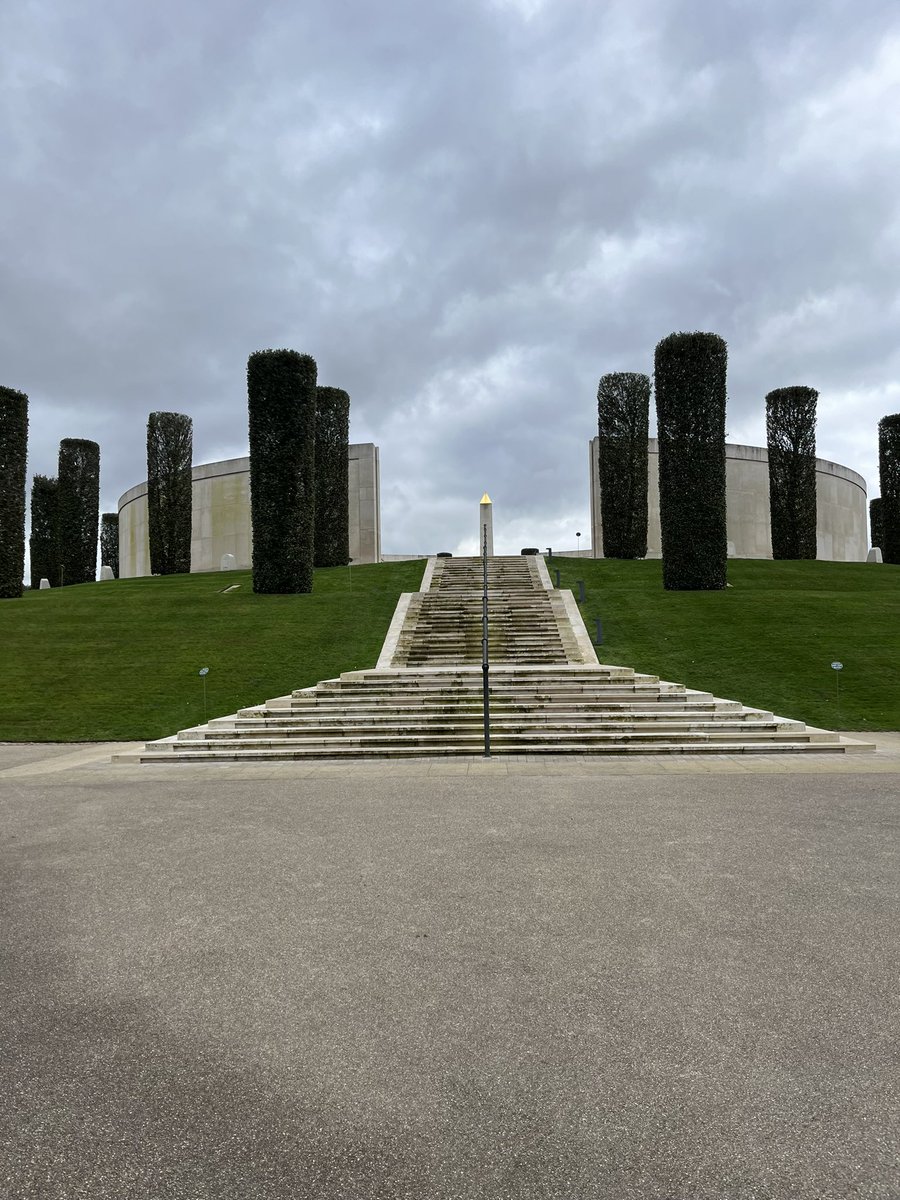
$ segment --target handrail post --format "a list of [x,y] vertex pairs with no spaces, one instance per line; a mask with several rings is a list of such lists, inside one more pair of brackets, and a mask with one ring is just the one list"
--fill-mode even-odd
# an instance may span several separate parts
[[488,566],[487,543],[487,523],[483,527],[483,543],[482,548],[483,572],[482,649],[483,699],[484,749],[484,758],[491,758],[490,741],[489,677],[488,622]]

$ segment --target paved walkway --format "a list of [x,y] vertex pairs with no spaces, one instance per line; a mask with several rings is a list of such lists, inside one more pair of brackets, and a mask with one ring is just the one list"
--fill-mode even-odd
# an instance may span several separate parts
[[900,947],[897,930],[900,889],[900,736],[885,736],[876,755],[715,759],[419,761],[283,767],[114,766],[107,746],[0,746],[0,910],[3,914],[0,1141],[3,1195],[11,1200],[757,1200],[896,1200],[900,1175]]
[[489,761],[480,756],[459,756],[432,758],[266,763],[176,764],[123,764],[110,762],[113,753],[143,749],[145,743],[29,744],[0,743],[0,779],[49,775],[74,771],[82,778],[115,776],[117,781],[196,776],[228,772],[230,778],[257,779],[275,777],[329,777],[336,774],[422,776],[457,774],[552,775],[641,775],[813,773],[817,774],[900,773],[900,732],[847,732],[843,736],[877,744],[876,754],[784,754],[599,756],[591,755],[495,755]]

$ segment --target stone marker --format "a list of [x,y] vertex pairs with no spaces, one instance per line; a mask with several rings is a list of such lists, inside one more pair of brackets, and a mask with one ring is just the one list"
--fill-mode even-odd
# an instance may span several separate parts
[[50,590],[50,583],[48,578],[41,578],[39,585],[39,590]]
[[112,567],[105,564],[101,566],[100,581],[111,580],[115,578]]
[[234,570],[236,566],[236,560],[234,555],[230,553],[226,553],[221,556],[220,569],[224,571],[229,570]]
[[487,536],[487,553],[489,557],[494,555],[493,542],[492,515],[492,502],[486,491],[480,502],[480,518],[478,540],[478,554],[481,555],[484,543],[485,525]]
[[866,561],[868,563],[882,563],[883,561],[881,548],[877,547],[873,547],[868,550]]

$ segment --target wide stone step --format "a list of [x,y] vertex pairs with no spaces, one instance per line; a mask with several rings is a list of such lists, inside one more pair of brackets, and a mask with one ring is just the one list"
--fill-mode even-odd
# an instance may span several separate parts
[[[562,668],[552,668],[530,665],[518,666],[514,668],[492,668],[490,674],[491,683],[529,682],[542,681],[549,684],[580,681],[598,683],[625,679],[659,683],[659,676],[636,671],[628,667],[609,665],[590,667],[569,664]],[[368,685],[393,682],[415,686],[430,680],[451,680],[481,683],[482,673],[480,669],[468,667],[428,671],[400,668],[343,672],[338,679],[321,681],[317,688],[340,682],[364,682]]]
[[[544,724],[555,722],[618,726],[633,723],[682,725],[686,722],[712,722],[718,725],[733,721],[750,722],[755,725],[785,720],[763,710],[741,711],[738,705],[720,707],[695,705],[634,711],[630,706],[592,708],[561,706],[528,707],[491,705],[491,724],[534,722]],[[210,728],[245,728],[276,725],[287,728],[298,728],[313,724],[347,722],[396,722],[409,724],[451,719],[460,722],[482,722],[483,716],[482,705],[399,706],[343,705],[273,710],[264,715],[224,717],[209,722]]]
[[[567,700],[573,703],[590,700],[600,703],[638,699],[651,701],[685,699],[689,694],[683,691],[661,691],[654,685],[612,685],[603,692],[584,689],[551,689],[547,688],[491,689],[489,694],[492,699],[506,700],[524,705],[545,702]],[[357,699],[389,703],[403,696],[418,696],[429,698],[443,697],[449,703],[455,700],[480,697],[482,693],[476,689],[422,688],[419,692],[371,688],[371,692],[363,689],[330,690],[316,695],[316,701],[327,702],[331,698],[338,698],[345,702]],[[699,701],[714,699],[709,693],[690,693]],[[312,699],[301,694],[291,698],[296,701]]]
[[[480,756],[480,748],[465,749],[453,744],[429,744],[364,747],[338,742],[327,747],[292,745],[288,748],[274,749],[248,747],[203,749],[190,747],[172,752],[151,750],[159,743],[150,743],[147,750],[137,756],[140,761],[151,763],[286,761],[305,759],[336,759],[442,757],[464,754]],[[803,753],[854,753],[857,748],[839,743],[790,741],[775,742],[657,743],[612,742],[587,748],[578,743],[563,744],[551,743],[524,748],[519,744],[492,746],[492,755],[500,757],[505,754],[642,756],[651,755],[717,755]],[[167,743],[168,747],[188,745],[184,743]],[[868,750],[873,748],[860,744],[860,748]],[[122,759],[133,757],[122,755]]]
[[[672,736],[713,734],[738,738],[793,735],[804,740],[822,740],[817,736],[809,735],[802,723],[766,721],[747,723],[740,721],[713,722],[700,720],[647,722],[587,722],[576,719],[538,721],[529,720],[491,720],[491,738],[503,741],[507,736],[550,737],[566,739],[592,740],[608,733],[640,739],[654,737],[666,740]],[[293,738],[373,736],[398,738],[479,736],[482,728],[480,719],[465,721],[457,718],[414,722],[402,722],[373,718],[291,724],[276,722],[236,724],[233,728],[213,728],[201,731],[185,730],[178,734],[179,740],[220,742],[228,740],[289,740]]]
[[[218,737],[209,737],[205,730],[192,737],[192,731],[183,730],[174,746],[189,744],[193,746],[224,747],[242,744],[250,739],[257,747],[286,748],[292,744],[313,745],[353,744],[362,746],[429,743],[479,746],[482,740],[481,731],[476,728],[415,726],[395,729],[366,729],[358,732],[309,730],[291,737],[253,733],[245,738],[223,730]],[[620,742],[647,744],[671,741],[671,737],[652,729],[612,730],[574,728],[558,731],[548,728],[503,729],[491,727],[491,744],[499,746],[514,744],[521,747],[550,744],[577,744],[585,748]],[[836,742],[836,736],[823,731],[743,728],[718,730],[688,728],[677,730],[678,741],[687,744],[707,744],[723,742],[776,744],[786,740],[801,743]]]
[[[519,664],[502,664],[503,669],[490,670],[488,678],[491,688],[510,690],[518,688],[532,690],[537,687],[555,690],[585,690],[636,685],[651,686],[664,690],[688,691],[684,685],[671,683],[651,676],[624,673],[607,677],[581,677],[552,672],[552,665],[539,664],[540,674],[525,675],[525,665],[520,669]],[[317,690],[326,692],[353,686],[368,690],[394,688],[411,692],[424,692],[443,687],[457,691],[477,687],[480,691],[483,681],[483,673],[479,664],[470,664],[464,675],[452,669],[454,664],[432,668],[411,669],[410,674],[404,677],[384,678],[375,676],[364,679],[350,675],[317,684]],[[297,689],[298,694],[312,689]],[[533,670],[533,664],[529,664],[527,670]]]

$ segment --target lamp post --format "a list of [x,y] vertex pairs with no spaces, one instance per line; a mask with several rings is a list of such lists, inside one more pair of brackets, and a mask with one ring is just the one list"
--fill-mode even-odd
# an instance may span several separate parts
[[483,538],[482,547],[483,581],[482,627],[482,665],[483,687],[483,720],[484,758],[491,758],[490,739],[489,674],[489,625],[488,582],[488,527],[486,523],[482,527]]
[[580,558],[580,539],[581,535],[580,531],[576,533],[577,545],[577,549],[576,553]]

